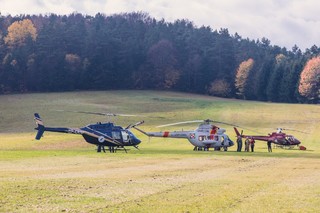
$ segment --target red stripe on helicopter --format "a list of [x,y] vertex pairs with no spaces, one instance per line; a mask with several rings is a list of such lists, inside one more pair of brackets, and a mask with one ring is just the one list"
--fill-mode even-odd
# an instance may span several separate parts
[[168,137],[169,136],[169,132],[167,131],[163,133],[163,137]]

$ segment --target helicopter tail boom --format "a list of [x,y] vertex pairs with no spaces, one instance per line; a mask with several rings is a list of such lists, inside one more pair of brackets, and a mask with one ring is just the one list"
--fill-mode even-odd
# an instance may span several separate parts
[[44,132],[47,131],[51,132],[66,133],[79,134],[83,134],[83,131],[79,129],[70,128],[60,127],[45,127],[43,122],[38,113],[35,113],[34,115],[34,119],[37,125],[38,126],[34,129],[37,130],[37,134],[35,138],[35,139],[40,140],[43,135]]
[[171,132],[167,131],[161,132],[146,132],[140,129],[135,126],[136,127],[132,127],[135,129],[148,136],[149,137],[163,137],[167,138],[165,137],[172,138],[188,138],[188,135],[189,131],[177,131]]

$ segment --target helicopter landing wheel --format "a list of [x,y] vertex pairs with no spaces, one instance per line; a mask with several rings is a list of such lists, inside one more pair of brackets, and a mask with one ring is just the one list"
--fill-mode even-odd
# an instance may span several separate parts
[[224,151],[227,151],[228,149],[228,147],[224,147]]

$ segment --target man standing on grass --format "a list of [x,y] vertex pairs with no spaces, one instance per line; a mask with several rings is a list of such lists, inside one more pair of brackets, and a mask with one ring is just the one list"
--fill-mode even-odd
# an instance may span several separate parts
[[237,152],[241,152],[242,148],[242,140],[241,136],[238,136],[237,139]]
[[250,141],[251,148],[251,152],[254,152],[255,141],[252,137]]
[[249,152],[249,145],[250,143],[248,138],[246,138],[245,143],[245,152]]
[[269,141],[267,142],[268,148],[268,152],[272,152],[271,141]]

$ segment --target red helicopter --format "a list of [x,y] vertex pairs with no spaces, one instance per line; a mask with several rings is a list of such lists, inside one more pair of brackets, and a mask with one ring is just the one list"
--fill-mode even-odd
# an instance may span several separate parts
[[[241,131],[241,135],[236,127],[234,127],[237,137],[256,140],[265,141],[269,143],[273,143],[277,145],[278,147],[282,148],[286,148],[290,149],[294,147],[294,146],[298,146],[300,150],[305,150],[307,149],[303,146],[300,146],[298,145],[302,143],[299,140],[292,135],[289,135],[281,131],[286,130],[286,129],[281,128],[277,128],[277,131],[275,132],[269,133],[268,136],[250,135],[243,135]],[[300,132],[300,131],[295,130],[295,131]]]

